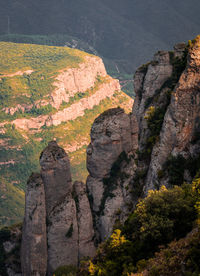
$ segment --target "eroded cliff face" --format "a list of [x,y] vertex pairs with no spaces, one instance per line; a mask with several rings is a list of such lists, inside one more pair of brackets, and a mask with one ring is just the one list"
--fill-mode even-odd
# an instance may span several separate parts
[[94,234],[93,219],[87,194],[86,190],[86,186],[85,183],[76,181],[74,184],[73,189],[73,195],[76,205],[76,210],[78,229],[78,262],[86,256],[92,256],[96,253],[96,249],[94,245]]
[[[199,116],[200,112],[199,105],[199,83],[200,77],[199,73],[200,45],[200,40],[198,36],[191,47],[182,43],[175,46],[173,52],[158,52],[155,56],[153,61],[137,70],[134,78],[135,90],[137,94],[133,108],[133,118],[138,129],[138,170],[142,170],[144,174],[141,184],[145,195],[150,189],[156,189],[163,185],[169,186],[181,184],[183,181],[190,182],[194,176],[195,170],[195,160],[198,160],[200,151],[199,144]],[[175,165],[180,167],[178,174],[172,170]]]
[[[166,173],[165,177],[159,179],[159,172],[163,172],[165,162],[169,159],[170,155],[176,158],[182,157],[185,161],[191,158],[194,160],[199,156],[200,151],[199,136],[200,96],[199,92],[200,78],[199,70],[200,62],[200,38],[198,37],[192,46],[189,48],[187,60],[187,65],[180,78],[171,96],[171,101],[165,115],[160,135],[160,139],[153,149],[149,171],[147,177],[145,191],[153,187],[158,183],[158,185],[169,182],[169,177]],[[191,180],[191,171],[185,170],[183,177],[183,180],[187,181]]]
[[[67,68],[60,71],[53,84],[54,89],[49,94],[49,95],[31,105],[19,104],[14,107],[4,109],[7,114],[13,115],[17,112],[25,113],[30,111],[33,107],[39,108],[50,105],[51,107],[55,108],[53,114],[43,115],[36,117],[28,118],[21,118],[13,120],[13,124],[18,128],[26,130],[35,129],[39,129],[44,126],[57,126],[66,121],[73,120],[80,116],[84,115],[85,110],[90,109],[99,104],[105,97],[112,98],[115,92],[120,90],[120,86],[119,81],[112,78],[107,75],[104,64],[100,58],[93,56],[86,56],[84,62],[79,64],[78,68]],[[78,94],[79,92],[79,101],[73,103],[69,101]],[[97,83],[99,81],[98,87],[94,87]],[[63,108],[63,104],[68,106]],[[3,122],[1,126],[6,125]]]
[[[198,37],[189,48],[185,43],[176,44],[172,52],[162,51],[156,53],[153,60],[136,71],[134,78],[134,83],[136,95],[132,113],[130,117],[119,110],[105,113],[95,120],[91,130],[91,143],[87,149],[87,167],[90,174],[87,180],[87,187],[94,219],[97,238],[101,241],[110,234],[116,222],[123,222],[131,208],[133,209],[139,197],[145,196],[150,189],[157,189],[162,185],[168,186],[179,185],[184,181],[190,182],[195,174],[195,164],[199,159],[200,150],[199,141],[199,116],[200,112],[199,103],[199,74],[200,38]],[[176,165],[180,168],[178,174],[172,167]]]

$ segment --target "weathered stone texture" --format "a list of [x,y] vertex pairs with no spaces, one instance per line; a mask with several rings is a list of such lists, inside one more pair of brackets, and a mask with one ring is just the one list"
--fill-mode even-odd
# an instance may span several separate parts
[[169,52],[161,51],[156,53],[154,57],[153,61],[139,68],[136,72],[134,78],[134,89],[136,94],[136,98],[134,102],[132,115],[134,123],[134,128],[138,130],[139,138],[139,150],[141,150],[146,141],[146,137],[148,136],[148,132],[147,123],[145,119],[146,103],[149,98],[153,98],[165,82],[170,78],[172,74],[173,68],[170,62],[170,56]]
[[32,174],[28,181],[26,194],[26,198],[25,215],[23,228],[22,239],[21,258],[22,272],[24,276],[32,275],[35,276],[45,276],[47,267],[47,250],[46,227],[46,216],[45,197],[44,186],[40,174]]
[[[166,113],[162,129],[160,135],[160,142],[154,147],[152,155],[151,162],[147,179],[145,189],[147,191],[155,186],[155,184],[159,182],[158,175],[158,171],[161,170],[164,163],[170,154],[175,155],[180,154],[186,157],[194,154],[194,146],[191,142],[199,128],[200,108],[200,88],[199,90],[200,78],[199,70],[200,64],[200,42],[198,38],[193,47],[189,51],[186,69],[181,76],[174,92],[172,95],[171,102]],[[199,151],[197,144],[195,147],[195,152]]]
[[66,153],[63,149],[59,147],[55,141],[51,141],[41,154],[40,159],[41,171],[41,175],[45,186],[46,202],[47,215],[49,215],[54,208],[58,205],[64,200],[66,196],[72,192],[72,184],[71,177],[70,164],[69,159]]
[[[101,241],[110,234],[116,217],[115,213],[121,208],[126,205],[125,202],[127,199],[123,193],[123,183],[121,186],[117,180],[114,186],[110,183],[105,184],[105,179],[109,179],[113,164],[119,159],[120,154],[124,153],[125,156],[129,156],[132,152],[132,135],[131,126],[132,124],[130,116],[124,113],[123,109],[118,108],[114,109],[110,109],[99,116],[93,123],[91,131],[91,142],[87,149],[87,167],[90,174],[87,180],[87,186],[92,209],[97,229],[96,235]],[[113,198],[110,197],[108,190],[112,190]]]
[[74,192],[73,190],[74,199],[76,203],[78,231],[78,258],[79,262],[83,257],[91,256],[90,257],[94,256],[96,249],[94,245],[94,235],[93,220],[92,216],[89,202],[86,191],[86,186],[84,183],[75,181],[74,186]]
[[[90,207],[86,191],[86,186],[82,183],[76,182],[72,191],[72,185],[69,159],[65,151],[57,145],[56,141],[51,141],[41,154],[40,158],[41,170],[41,174],[35,174],[30,177],[26,194],[26,210],[23,231],[22,254],[21,253],[23,275],[47,275],[52,276],[54,271],[61,266],[73,264],[78,265],[80,259],[86,256],[94,256],[95,249],[93,240],[94,236],[93,221]],[[9,243],[6,247],[9,248]]]
[[51,276],[58,266],[63,266],[69,264],[78,265],[78,231],[76,215],[76,207],[75,203],[70,194],[70,195],[66,196],[62,203],[56,206],[50,214],[48,218],[47,234],[48,248],[48,275]]

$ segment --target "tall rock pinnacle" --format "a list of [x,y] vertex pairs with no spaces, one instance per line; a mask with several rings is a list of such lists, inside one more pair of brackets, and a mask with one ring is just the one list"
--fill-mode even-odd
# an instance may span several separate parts
[[[58,146],[56,142],[52,140],[41,154],[40,158],[41,170],[41,174],[35,174],[29,179],[26,195],[26,211],[23,229],[23,237],[21,257],[22,261],[22,270],[24,276],[35,275],[47,275],[52,276],[54,271],[60,266],[69,265],[78,265],[80,258],[94,255],[95,251],[93,240],[94,234],[92,216],[84,184],[76,182],[73,187],[71,177],[69,158],[64,150]],[[39,264],[37,269],[38,257],[42,265],[42,271]],[[40,235],[40,240],[37,234]]]

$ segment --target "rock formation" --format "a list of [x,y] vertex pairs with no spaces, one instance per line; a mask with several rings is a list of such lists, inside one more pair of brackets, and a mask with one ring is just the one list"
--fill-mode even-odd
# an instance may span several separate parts
[[99,116],[94,122],[91,129],[91,142],[87,149],[87,168],[90,174],[87,180],[87,187],[90,199],[92,211],[94,216],[97,230],[97,234],[99,234],[101,240],[105,239],[111,232],[116,219],[117,219],[116,213],[120,213],[122,208],[127,211],[127,206],[130,199],[126,187],[127,186],[126,179],[129,176],[127,171],[123,171],[123,162],[127,163],[131,162],[132,154],[132,143],[131,120],[130,115],[125,114],[123,110],[119,108],[114,109],[110,109]]
[[77,222],[78,228],[78,261],[80,261],[83,257],[88,256],[93,256],[95,253],[96,249],[94,245],[94,234],[93,219],[92,214],[90,210],[90,206],[86,191],[86,185],[82,182],[75,181],[73,188],[73,195],[76,205]]
[[41,175],[44,182],[46,199],[47,216],[49,216],[55,207],[61,203],[69,193],[70,195],[72,191],[72,183],[71,176],[69,159],[66,153],[63,149],[59,147],[55,141],[51,141],[41,154],[40,159],[41,171]]
[[145,176],[142,182],[144,193],[147,194],[148,190],[157,188],[163,185],[169,186],[173,183],[171,173],[166,168],[166,164],[169,164],[170,160],[174,160],[174,162],[182,162],[182,172],[180,175],[181,181],[190,181],[194,175],[195,168],[192,173],[184,169],[184,165],[188,159],[190,163],[198,157],[200,151],[200,147],[198,142],[199,128],[199,116],[200,112],[199,105],[199,67],[200,45],[200,39],[198,36],[191,47],[183,43],[174,46],[174,52],[158,52],[155,56],[153,61],[148,64],[141,67],[137,70],[134,79],[136,97],[133,109],[133,119],[138,129],[138,168],[145,170]]
[[[163,166],[171,154],[172,156],[176,157],[181,156],[186,159],[190,158],[194,159],[200,154],[200,146],[198,142],[200,126],[199,122],[200,110],[200,96],[199,92],[200,76],[199,72],[200,60],[200,38],[198,37],[193,46],[189,48],[187,60],[187,65],[180,78],[172,94],[170,104],[165,115],[162,128],[160,134],[160,139],[153,149],[150,165],[145,187],[146,190],[153,188],[155,184],[161,182],[158,177],[158,172],[163,170]],[[188,181],[188,176],[184,180]],[[168,181],[165,178],[165,183]]]
[[29,179],[27,184],[26,199],[25,211],[25,215],[22,234],[21,262],[22,270],[23,275],[38,275],[45,276],[47,267],[47,250],[46,227],[46,216],[45,195],[43,182],[40,174],[32,174]]
[[80,258],[88,256],[93,256],[95,252],[94,241],[93,243],[94,234],[92,217],[88,199],[85,190],[83,183],[75,182],[74,187],[72,185],[69,159],[65,151],[57,145],[56,141],[51,141],[41,154],[40,158],[41,170],[41,174],[35,174],[31,176],[27,186],[26,199],[26,210],[23,229],[23,236],[21,255],[23,275],[47,275],[52,275],[55,270],[60,266],[69,264],[78,265]]
[[[51,142],[40,156],[41,175],[32,176],[28,183],[26,199],[26,210],[23,231],[22,254],[22,267],[25,276],[27,271],[31,275],[32,271],[37,271],[35,265],[36,254],[41,255],[39,250],[41,243],[36,247],[37,242],[43,242],[44,247],[44,255],[41,261],[46,269],[48,258],[48,275],[52,275],[53,271],[60,265],[73,264],[77,265],[82,257],[93,255],[95,251],[94,242],[98,243],[110,235],[115,225],[125,221],[130,211],[132,211],[139,197],[144,196],[151,189],[158,189],[163,184],[167,186],[178,185],[185,181],[190,182],[195,175],[195,163],[200,161],[200,91],[199,87],[200,81],[200,37],[198,37],[188,46],[182,43],[175,46],[173,52],[158,52],[154,57],[153,61],[137,69],[134,79],[136,96],[132,114],[127,114],[120,108],[109,109],[96,118],[91,129],[91,142],[87,148],[87,166],[89,173],[86,185],[81,182],[76,182],[72,185],[69,160],[64,150],[59,147],[56,142]],[[174,172],[173,167],[176,162],[179,172]],[[39,221],[39,212],[40,208],[42,217]],[[31,252],[26,256],[29,247]],[[40,275],[44,275],[44,268]],[[45,226],[47,229],[47,240],[46,235]],[[45,249],[48,243],[48,250]],[[38,239],[39,234],[42,239]]]

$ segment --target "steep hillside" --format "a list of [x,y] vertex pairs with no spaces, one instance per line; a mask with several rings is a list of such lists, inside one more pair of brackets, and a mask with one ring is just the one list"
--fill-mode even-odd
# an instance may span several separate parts
[[82,40],[90,45],[98,51],[100,55],[112,60],[121,68],[126,68],[127,72],[132,73],[139,65],[144,63],[156,50],[169,48],[178,41],[184,41],[198,34],[199,30],[199,16],[200,4],[198,0],[189,1],[187,0],[179,0],[175,1],[169,0],[164,1],[154,0],[150,1],[140,0],[126,0],[122,1],[118,0],[80,0],[57,1],[49,0],[37,1],[13,0],[1,0],[0,23],[0,33],[37,34],[65,34],[70,35]]
[[118,81],[108,76],[101,59],[83,52],[65,47],[54,47],[7,43],[1,42],[0,47],[0,92],[0,140],[1,206],[1,213],[0,224],[9,224],[22,219],[23,212],[25,183],[31,171],[37,171],[39,154],[49,140],[56,139],[65,149],[69,153],[72,165],[72,178],[84,180],[87,174],[85,163],[85,150],[89,140],[89,131],[94,118],[106,109],[120,105],[129,111],[133,101],[121,91]]

